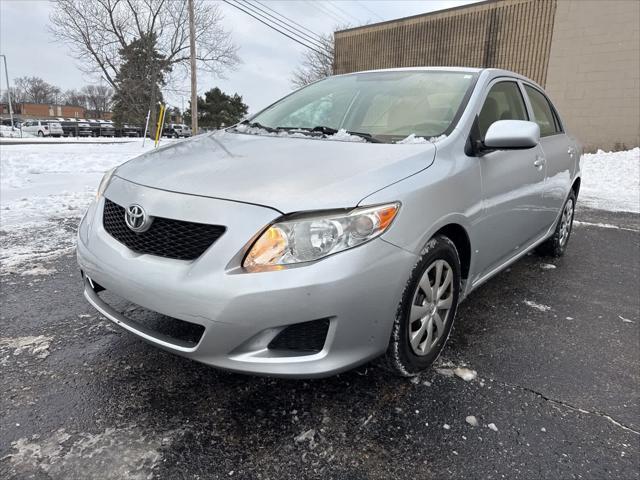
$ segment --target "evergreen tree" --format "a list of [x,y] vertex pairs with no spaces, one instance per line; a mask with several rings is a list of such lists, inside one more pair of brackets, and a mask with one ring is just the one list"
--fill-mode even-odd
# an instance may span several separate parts
[[[240,95],[236,94],[228,95],[221,91],[219,88],[215,87],[205,93],[204,97],[198,97],[198,113],[199,125],[206,127],[219,128],[232,125],[240,121],[248,113],[248,106],[244,104]],[[191,120],[191,108],[185,111],[185,120],[188,124]]]
[[148,110],[151,109],[150,132],[154,131],[157,118],[158,103],[163,101],[161,87],[165,85],[165,76],[170,70],[170,66],[166,59],[157,51],[156,44],[157,40],[155,34],[151,33],[133,41],[128,45],[120,50],[122,64],[115,81],[116,89],[113,99],[113,119],[116,124],[131,123],[137,125],[144,125]]

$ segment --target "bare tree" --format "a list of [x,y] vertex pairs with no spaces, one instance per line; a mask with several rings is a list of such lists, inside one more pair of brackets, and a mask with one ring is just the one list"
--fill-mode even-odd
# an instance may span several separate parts
[[300,66],[292,72],[291,83],[297,87],[302,87],[333,74],[334,66],[334,39],[333,34],[325,34],[321,36],[323,49],[313,50],[309,50],[305,52]]
[[[174,73],[185,75],[189,70],[189,38],[188,15],[186,2],[173,0],[57,0],[50,17],[52,24],[51,30],[55,37],[68,45],[86,73],[99,74],[115,89],[115,80],[121,65],[119,52],[137,38],[148,38],[150,34],[156,35],[158,51],[169,63]],[[219,76],[239,63],[237,48],[230,39],[230,34],[222,26],[223,17],[217,4],[203,0],[195,0],[195,23],[198,67]]]
[[82,88],[82,93],[85,97],[88,110],[95,118],[102,118],[104,113],[110,111],[111,108],[114,91],[110,86],[104,85],[88,85]]
[[63,100],[65,105],[86,107],[86,96],[82,92],[75,89],[66,90],[63,94]]
[[23,89],[13,86],[3,92],[2,97],[1,103],[7,104],[9,100],[8,95],[8,90],[11,95],[11,101],[15,104],[17,104],[25,102],[25,93]]
[[33,103],[56,103],[62,99],[60,87],[50,84],[38,77],[31,77],[25,76],[14,79],[14,87],[11,88],[12,100],[18,103],[22,103],[26,102]]

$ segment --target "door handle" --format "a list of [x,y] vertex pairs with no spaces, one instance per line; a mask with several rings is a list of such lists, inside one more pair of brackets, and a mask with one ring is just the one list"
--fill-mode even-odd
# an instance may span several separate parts
[[536,168],[541,168],[546,162],[545,158],[537,156],[533,164]]

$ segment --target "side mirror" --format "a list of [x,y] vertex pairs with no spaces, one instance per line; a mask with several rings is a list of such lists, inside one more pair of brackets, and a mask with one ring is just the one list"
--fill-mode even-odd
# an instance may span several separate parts
[[487,149],[526,149],[534,147],[539,143],[540,137],[540,130],[538,124],[530,121],[514,120],[500,120],[491,124],[486,133],[483,146]]

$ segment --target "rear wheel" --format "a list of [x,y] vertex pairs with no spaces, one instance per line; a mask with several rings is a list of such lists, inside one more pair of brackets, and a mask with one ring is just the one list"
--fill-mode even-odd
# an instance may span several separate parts
[[562,212],[558,221],[553,235],[538,247],[537,251],[543,255],[556,257],[560,257],[565,254],[566,249],[572,229],[576,199],[575,192],[572,191],[565,203]]
[[421,253],[420,259],[415,266],[405,289],[397,313],[389,345],[384,360],[384,365],[395,373],[402,376],[414,376],[431,365],[441,352],[450,333],[455,315],[460,291],[460,261],[456,247],[447,236],[437,235],[429,241]]
[[44,132],[40,131],[37,132],[38,137],[44,137]]

